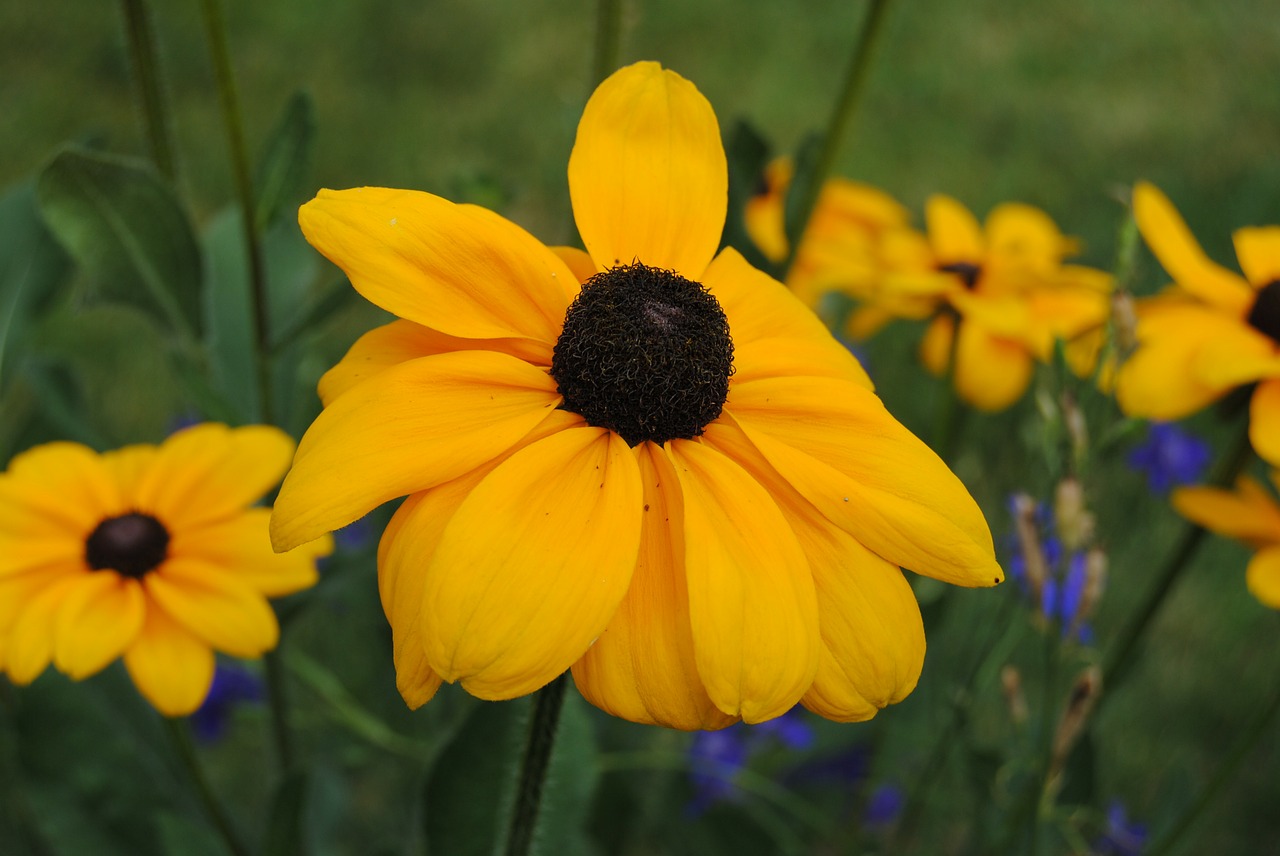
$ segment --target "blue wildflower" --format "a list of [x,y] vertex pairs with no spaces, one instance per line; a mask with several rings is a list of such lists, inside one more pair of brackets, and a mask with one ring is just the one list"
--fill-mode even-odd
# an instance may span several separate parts
[[809,748],[815,739],[813,731],[797,708],[779,717],[753,726],[740,723],[718,731],[696,733],[689,749],[690,778],[695,794],[687,808],[689,815],[698,815],[715,803],[739,799],[742,795],[735,781],[753,757],[777,744],[792,751]]
[[238,665],[218,662],[211,687],[204,702],[189,718],[195,738],[206,743],[215,742],[224,734],[231,710],[241,703],[262,701],[264,693],[262,680],[258,675]]
[[900,787],[891,783],[884,783],[875,789],[869,797],[863,813],[863,819],[865,824],[870,827],[884,827],[893,823],[902,811],[906,802],[905,794]]
[[1117,800],[1112,800],[1107,813],[1107,825],[1101,836],[1093,843],[1093,849],[1097,856],[1139,856],[1145,846],[1148,835],[1147,825],[1130,820],[1122,803]]
[[1212,450],[1204,440],[1169,423],[1151,423],[1146,442],[1130,450],[1127,460],[1130,467],[1146,474],[1149,488],[1153,493],[1164,493],[1176,486],[1199,482],[1210,462]]
[[[1067,553],[1056,533],[1052,511],[1043,503],[1036,503],[1033,519],[1037,531],[1040,550],[1048,575],[1040,584],[1038,603],[1019,539],[1015,535],[1007,540],[1010,553],[1005,566],[1024,598],[1036,604],[1041,614],[1057,623],[1065,637],[1071,636],[1088,645],[1092,640],[1092,630],[1086,623],[1075,621],[1081,610],[1088,578],[1086,553],[1078,551]],[[1016,514],[1016,498],[1010,502],[1011,511]]]

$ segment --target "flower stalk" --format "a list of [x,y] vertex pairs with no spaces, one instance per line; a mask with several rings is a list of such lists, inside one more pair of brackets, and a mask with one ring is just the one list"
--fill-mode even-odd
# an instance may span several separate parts
[[597,0],[597,13],[591,84],[593,90],[618,67],[621,37],[621,0]]
[[204,809],[227,848],[235,856],[249,856],[249,852],[235,831],[227,813],[214,792],[197,755],[185,722],[177,718],[163,717],[164,723],[174,749],[188,772]]
[[161,85],[159,67],[152,24],[144,0],[122,0],[128,46],[137,83],[147,135],[153,161],[162,175],[172,184],[176,177],[176,166],[170,131],[170,125]]
[[567,685],[567,674],[562,674],[534,695],[533,707],[524,750],[513,810],[505,847],[506,856],[526,856],[530,853],[553,748]]

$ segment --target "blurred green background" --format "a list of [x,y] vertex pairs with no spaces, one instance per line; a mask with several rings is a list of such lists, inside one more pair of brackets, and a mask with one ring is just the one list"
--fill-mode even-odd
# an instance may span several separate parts
[[[1059,0],[1052,2],[915,0],[894,8],[867,96],[840,159],[839,172],[883,187],[917,211],[930,192],[951,193],[981,215],[1003,200],[1041,205],[1069,233],[1083,237],[1087,263],[1111,267],[1128,185],[1142,177],[1168,192],[1212,256],[1233,267],[1229,233],[1237,226],[1280,222],[1280,16],[1269,0],[1134,2]],[[550,243],[570,239],[565,167],[578,115],[588,93],[595,9],[587,0],[470,3],[229,0],[227,14],[250,147],[257,149],[294,90],[312,94],[319,119],[314,186],[388,185],[418,188],[493,205]],[[1193,797],[1251,713],[1271,695],[1280,661],[1276,616],[1255,603],[1243,586],[1245,549],[1211,538],[1147,639],[1143,662],[1098,720],[1098,795],[1124,799],[1133,815],[1158,826]],[[825,0],[788,4],[758,0],[655,0],[625,3],[621,60],[656,59],[694,81],[711,101],[724,128],[739,117],[751,121],[784,152],[825,121],[861,19],[862,3]],[[0,6],[0,186],[31,176],[68,139],[98,138],[110,151],[146,155],[117,4],[58,1]],[[232,200],[228,158],[196,2],[153,3],[179,155],[179,183],[201,225]],[[1111,585],[1095,624],[1104,645],[1176,538],[1178,520],[1114,455],[1089,485],[1112,562]],[[899,759],[928,746],[976,642],[1007,591],[960,593],[931,628],[930,657],[917,694],[877,720]],[[1010,529],[1003,498],[1015,488],[1046,496],[1050,480],[1036,450],[1037,415],[1030,399],[1006,415],[970,418],[958,470],[981,500],[999,540]],[[1280,842],[1280,815],[1275,814],[1280,739],[1270,733],[1200,826],[1186,851],[1258,855]],[[891,410],[927,438],[937,389],[910,360],[918,330],[905,326],[870,346],[870,367]],[[959,829],[987,797],[954,766],[930,809]],[[117,434],[153,432],[176,383],[148,360],[138,361],[153,418],[118,416]],[[973,739],[989,746],[1011,739],[995,688],[977,706]],[[1030,629],[1010,657],[1025,668],[1034,700],[1039,648]],[[335,357],[375,315],[358,314],[330,332]],[[1164,276],[1143,251],[1137,286],[1153,291]],[[1228,432],[1211,412],[1194,421],[1223,449]],[[948,824],[939,824],[920,852],[947,852]],[[49,346],[66,352],[90,347],[75,337]]]

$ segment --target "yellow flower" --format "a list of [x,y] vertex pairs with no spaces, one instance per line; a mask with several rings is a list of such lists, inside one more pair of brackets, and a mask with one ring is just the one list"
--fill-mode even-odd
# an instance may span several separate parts
[[235,429],[206,423],[177,432],[159,446],[136,445],[101,454],[74,443],[59,442],[36,447],[15,457],[0,479],[0,664],[16,684],[30,683],[51,663],[74,680],[86,678],[121,657],[139,691],[165,716],[189,714],[203,702],[213,678],[215,649],[239,657],[256,657],[277,645],[278,625],[266,598],[295,592],[316,582],[315,559],[332,551],[328,536],[283,556],[272,552],[268,535],[269,509],[248,507],[278,481],[290,462],[294,442],[279,430],[261,425]]
[[379,543],[379,586],[393,635],[398,687],[411,707],[425,703],[446,680],[488,700],[529,694],[571,667],[582,695],[612,715],[691,730],[774,718],[799,701],[832,719],[865,719],[914,688],[925,648],[919,610],[898,566],[964,585],[990,585],[1001,580],[987,524],[967,491],[938,458],[885,411],[858,363],[787,290],[728,249],[716,253],[728,203],[726,162],[713,109],[691,83],[649,61],[622,69],[601,84],[586,106],[568,168],[575,219],[587,250],[550,249],[496,213],[419,192],[373,188],[322,192],[299,212],[307,240],[346,271],[358,292],[401,318],[362,337],[319,384],[325,408],[305,435],[275,506],[271,529],[277,548],[295,547],[407,493]]
[[1280,226],[1241,228],[1232,235],[1243,276],[1219,266],[1206,256],[1167,197],[1151,184],[1139,183],[1134,190],[1134,216],[1146,242],[1176,285],[1164,295],[1139,302],[1138,348],[1116,376],[1116,398],[1126,414],[1161,420],[1173,420],[1188,416],[1237,387],[1257,382],[1250,407],[1250,439],[1257,453],[1273,464],[1280,463]]
[[[1212,531],[1240,541],[1257,551],[1247,566],[1246,582],[1250,592],[1263,604],[1274,609],[1280,609],[1280,505],[1262,485],[1248,476],[1240,476],[1235,491],[1206,487],[1189,487],[1175,490],[1171,498],[1174,508],[1186,518]],[[1272,472],[1271,477],[1273,484],[1280,485],[1280,473]]]

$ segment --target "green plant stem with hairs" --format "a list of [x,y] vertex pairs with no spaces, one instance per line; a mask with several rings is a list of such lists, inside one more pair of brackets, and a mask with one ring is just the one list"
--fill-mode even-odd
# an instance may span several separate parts
[[566,672],[535,693],[521,764],[514,804],[504,850],[505,856],[527,856],[530,852],[555,741],[556,733],[567,687],[568,677]]

